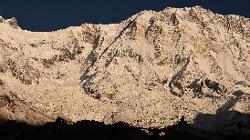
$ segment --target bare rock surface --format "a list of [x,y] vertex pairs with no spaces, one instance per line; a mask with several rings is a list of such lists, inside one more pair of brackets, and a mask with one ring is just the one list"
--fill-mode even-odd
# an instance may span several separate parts
[[250,110],[250,19],[241,16],[217,14],[197,6],[190,8],[168,8],[160,12],[148,11],[141,12],[118,24],[103,25],[99,24],[83,24],[78,27],[71,27],[53,32],[30,32],[19,28],[16,19],[6,20],[0,17],[0,118],[21,121],[37,125],[53,121],[58,117],[64,118],[70,123],[82,120],[94,120],[110,124],[118,122],[125,122],[133,126],[148,128],[160,128],[175,124],[182,116],[195,127],[209,129],[221,129],[233,127],[240,122],[244,128],[250,123],[248,115]]

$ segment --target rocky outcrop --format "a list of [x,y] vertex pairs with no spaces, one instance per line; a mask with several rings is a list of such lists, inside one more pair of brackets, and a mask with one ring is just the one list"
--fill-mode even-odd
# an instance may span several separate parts
[[8,25],[11,26],[11,27],[16,29],[20,29],[20,26],[19,28],[18,23],[15,17],[14,17],[10,19],[6,19],[8,20],[4,19],[1,15],[0,18],[0,23],[10,24]]
[[[120,121],[125,122],[133,126],[149,128],[150,127],[157,128],[174,125],[183,115],[190,125],[200,128],[211,129],[220,129],[233,128],[242,123],[243,128],[248,129],[249,119],[243,116],[249,113],[250,81],[250,19],[241,16],[231,15],[220,15],[197,6],[190,8],[168,8],[160,12],[148,11],[141,12],[118,24],[103,25],[99,24],[83,24],[79,27],[70,27],[66,29],[53,32],[33,32],[21,30],[14,21],[9,21],[1,18],[0,29],[0,112],[2,118],[7,119],[23,121],[34,124],[41,124],[52,121],[60,117],[72,122],[83,120],[94,120],[103,122],[107,124],[112,124]],[[14,104],[10,105],[13,100]]]

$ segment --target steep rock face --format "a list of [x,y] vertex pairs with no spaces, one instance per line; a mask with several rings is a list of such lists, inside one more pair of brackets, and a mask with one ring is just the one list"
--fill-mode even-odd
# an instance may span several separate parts
[[122,121],[134,126],[147,127],[162,127],[174,124],[183,116],[191,124],[196,127],[210,129],[222,129],[234,127],[240,122],[246,128],[250,122],[247,116],[250,111],[249,93],[250,89],[250,20],[241,16],[229,15],[220,15],[196,6],[191,8],[168,8],[160,12],[148,11],[141,12],[118,24],[102,25],[84,24],[79,27],[73,27],[49,33],[23,31],[14,23],[1,18],[0,23],[0,106],[0,113],[3,118],[24,121],[35,124],[42,124],[53,120],[59,116],[66,119],[70,122],[75,122],[81,120],[93,120],[111,123]]

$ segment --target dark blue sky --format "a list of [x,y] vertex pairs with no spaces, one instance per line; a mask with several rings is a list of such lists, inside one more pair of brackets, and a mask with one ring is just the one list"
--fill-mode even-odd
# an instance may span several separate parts
[[149,9],[158,11],[163,9],[166,7],[181,7],[199,5],[203,7],[211,10],[218,13],[225,14],[235,14],[242,15],[246,17],[250,17],[250,0],[0,0],[0,15],[6,18],[16,17],[18,19],[20,27],[27,30],[38,31],[48,31],[55,30],[66,27],[75,25],[79,25],[86,22],[91,23],[116,23],[121,21],[134,14],[143,10]]

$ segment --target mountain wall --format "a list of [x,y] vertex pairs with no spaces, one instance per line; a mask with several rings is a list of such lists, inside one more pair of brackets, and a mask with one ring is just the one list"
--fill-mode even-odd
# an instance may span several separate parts
[[72,27],[52,32],[32,32],[23,30],[19,27],[15,18],[7,20],[0,18],[0,118],[20,121],[35,125],[39,125],[55,121],[58,116],[72,123],[83,120],[93,120],[111,124],[119,122],[125,122],[132,126],[148,128],[160,128],[173,125],[183,116],[188,123],[195,127],[206,129],[222,129],[235,128],[240,123],[244,129],[249,129],[250,119],[249,115],[250,109],[250,19],[241,16],[217,14],[198,6],[188,8],[167,8],[162,11],[143,11],[117,24],[83,24],[78,27]]

